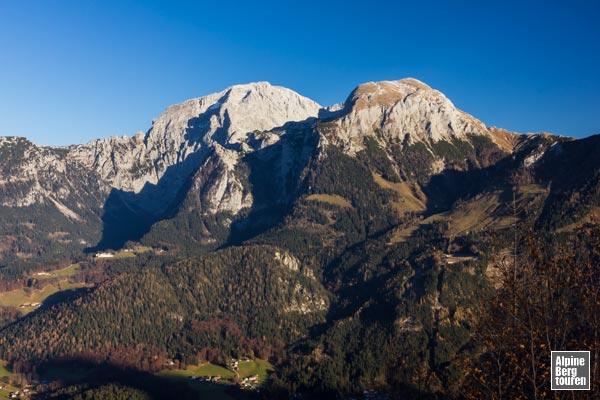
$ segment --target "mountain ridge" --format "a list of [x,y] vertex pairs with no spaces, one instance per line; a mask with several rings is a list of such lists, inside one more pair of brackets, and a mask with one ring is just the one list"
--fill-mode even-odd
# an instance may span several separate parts
[[[180,211],[183,199],[188,198],[188,208],[204,220],[220,219],[218,230],[230,229],[229,225],[242,214],[276,205],[264,195],[256,192],[256,177],[260,175],[247,161],[263,165],[273,176],[261,178],[262,184],[272,187],[282,200],[277,207],[291,207],[297,195],[310,195],[303,170],[314,157],[321,160],[332,146],[354,159],[368,157],[371,169],[389,182],[399,182],[412,193],[407,196],[425,201],[423,191],[432,176],[448,171],[483,168],[505,156],[525,149],[535,136],[518,135],[498,128],[488,128],[481,121],[458,109],[440,92],[413,78],[396,81],[370,82],[356,86],[342,105],[327,108],[286,88],[263,82],[235,85],[218,92],[170,106],[155,120],[147,133],[93,140],[86,144],[63,147],[39,147],[24,139],[0,139],[0,149],[11,155],[0,162],[1,201],[4,207],[47,207],[73,231],[72,243],[101,244],[108,247],[122,246],[127,239],[138,240],[158,221],[171,218]],[[122,234],[111,245],[106,232],[120,232],[120,218],[130,225],[143,227],[133,233]],[[207,229],[203,239],[210,243],[216,240]],[[82,224],[89,224],[89,229],[78,228]],[[194,187],[193,197],[187,192]]]

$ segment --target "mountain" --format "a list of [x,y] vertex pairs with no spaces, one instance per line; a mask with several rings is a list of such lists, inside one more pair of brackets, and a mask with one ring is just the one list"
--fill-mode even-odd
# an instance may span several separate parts
[[[101,248],[122,246],[127,238],[137,239],[155,222],[166,216],[190,183],[190,178],[203,164],[220,165],[212,184],[202,186],[206,194],[203,212],[213,214],[220,211],[236,212],[252,203],[251,198],[231,171],[243,153],[248,150],[246,142],[256,133],[279,127],[290,121],[301,121],[317,116],[320,105],[289,90],[263,82],[246,85],[238,85],[205,97],[190,100],[169,108],[153,122],[152,128],[145,134],[139,133],[130,138],[125,137],[96,140],[86,144],[62,148],[40,147],[22,138],[2,138],[0,143],[1,159],[1,210],[6,244],[2,249],[5,258],[23,260],[50,253],[55,257],[66,251],[65,247],[79,251],[91,247]],[[275,134],[255,140],[265,143],[278,140]],[[25,230],[22,236],[11,235],[16,230]],[[124,221],[131,225],[123,230]]]
[[[470,343],[481,299],[498,287],[498,261],[513,247],[516,235],[569,235],[600,207],[600,136],[578,140],[546,134],[518,134],[489,126],[455,107],[442,93],[414,79],[359,84],[342,104],[326,108],[292,91],[263,82],[233,86],[221,92],[171,106],[155,120],[147,133],[59,148],[37,146],[23,138],[0,138],[0,270],[3,281],[33,280],[35,272],[78,261],[82,278],[96,286],[61,298],[0,330],[0,356],[12,362],[42,363],[67,357],[107,362],[128,354],[134,367],[153,371],[158,359],[192,363],[207,361],[226,363],[227,358],[256,355],[273,360],[278,366],[270,389],[306,393],[353,393],[376,388],[407,393],[449,393],[463,378],[456,360],[475,352]],[[103,260],[91,256],[95,251],[129,249],[143,245],[157,253]]]

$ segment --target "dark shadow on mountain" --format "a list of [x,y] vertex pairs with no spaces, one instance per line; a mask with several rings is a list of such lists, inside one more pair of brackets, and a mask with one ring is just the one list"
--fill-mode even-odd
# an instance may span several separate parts
[[44,300],[42,304],[35,312],[40,312],[60,303],[70,302],[89,293],[93,288],[87,288],[82,288],[72,289],[60,291],[51,295]]
[[536,171],[538,179],[550,183],[548,197],[544,205],[536,228],[547,228],[556,229],[579,221],[589,215],[594,206],[600,205],[600,156],[600,135],[595,135],[582,139],[563,142],[550,148],[537,163]]
[[[139,193],[129,192],[117,189],[112,189],[104,205],[102,238],[96,246],[85,249],[88,253],[102,250],[122,248],[127,241],[139,241],[157,221],[174,218],[191,185],[191,178],[213,150],[204,147],[187,156],[184,160],[167,168],[164,174],[156,184],[146,183]],[[202,143],[211,128],[211,120],[217,118],[221,126],[212,134],[211,139],[228,149],[239,150],[239,144],[227,144],[228,137],[227,133],[231,124],[230,115],[225,111],[223,119],[220,114],[221,104],[227,101],[229,93],[227,93],[196,118],[192,118],[188,121],[184,138],[190,145]],[[149,132],[146,137],[147,144]],[[183,149],[183,143],[179,150]],[[175,189],[176,193],[172,194]]]
[[318,113],[319,121],[324,123],[329,122],[342,117],[350,113],[356,103],[352,100],[355,94],[356,88],[348,96],[343,103],[327,108],[321,108]]
[[[543,136],[533,139],[516,152],[483,169],[472,169],[464,171],[446,170],[439,174],[432,176],[429,183],[422,189],[428,198],[426,215],[450,210],[459,199],[466,200],[483,193],[501,190],[498,200],[507,205],[513,202],[513,192],[516,188],[534,184],[540,186],[547,191],[535,222],[536,229],[549,228],[554,229],[576,221],[588,213],[592,206],[600,204],[600,197],[598,189],[600,185],[600,175],[596,174],[600,166],[600,159],[596,156],[600,150],[600,135],[578,140],[561,140],[552,147]],[[539,147],[545,144],[548,148],[541,158],[533,164],[526,167],[528,157],[537,154]]]
[[[260,149],[261,140],[257,139],[252,133],[248,133],[250,139],[259,149],[243,158],[243,162],[249,168],[249,181],[255,203],[246,216],[232,225],[231,242],[238,242],[277,223],[287,212],[294,194],[298,189],[298,178],[317,145],[318,137],[314,131],[306,135],[315,119],[310,118],[305,121],[288,123],[271,131],[281,135],[281,141]],[[85,249],[87,253],[110,249],[120,249],[129,241],[138,241],[159,221],[170,219],[176,216],[193,182],[193,176],[214,151],[206,146],[187,156],[183,161],[167,168],[164,174],[156,184],[146,183],[139,193],[130,192],[117,189],[112,189],[104,204],[102,217],[103,227],[102,237],[96,246]],[[226,149],[240,151],[241,144],[228,144],[228,130],[230,126],[230,117],[226,111],[221,118],[219,105],[227,100],[228,93],[202,114],[189,120],[184,139],[191,144],[200,144],[211,129],[211,118],[219,118],[220,127],[210,137]],[[277,171],[285,170],[283,178]]]
[[427,197],[427,207],[426,214],[433,214],[448,211],[457,200],[469,198],[478,193],[484,187],[483,182],[489,178],[489,171],[483,170],[469,170],[465,171],[449,170],[445,170],[437,175],[432,176],[429,182],[423,189]]
[[232,144],[228,143],[229,138],[228,135],[231,124],[231,118],[228,111],[226,109],[222,118],[220,112],[221,104],[226,102],[230,93],[228,92],[218,100],[203,113],[197,117],[193,118],[188,121],[188,127],[184,138],[189,142],[199,142],[205,139],[205,135],[211,130],[211,120],[216,118],[219,122],[220,126],[212,135],[210,139],[218,143],[225,148],[232,150],[239,150],[240,144]]
[[[156,185],[147,182],[139,193],[129,192],[113,188],[106,200],[103,208],[104,212],[102,219],[103,225],[103,231],[101,240],[95,247],[85,249],[88,253],[108,249],[121,249],[127,241],[137,241],[148,232],[154,223],[172,217],[190,185],[190,178],[206,156],[204,152],[200,151],[190,155],[182,162],[167,168],[165,173]],[[164,194],[176,189],[175,194],[168,197]]]
[[242,218],[232,222],[227,245],[233,245],[238,244],[270,229],[281,223],[291,210],[294,200],[307,191],[307,184],[303,179],[302,174],[315,152],[320,138],[313,128],[315,119],[310,118],[300,122],[290,122],[272,131],[281,134],[279,141],[269,146],[260,149],[260,142],[255,138],[251,137],[248,143],[257,147],[257,149],[243,157],[242,161],[247,170],[247,177],[253,200],[251,209]]
[[350,102],[346,101],[340,108],[335,110],[331,110],[324,108],[320,109],[318,115],[320,122],[325,122],[323,123],[329,122],[342,117],[350,113],[352,109],[352,105]]
[[[83,358],[72,357],[67,359],[51,360],[43,363],[37,369],[41,383],[49,384],[55,382],[61,382],[62,387],[71,387],[67,398],[73,398],[76,394],[84,398],[83,393],[87,391],[98,391],[98,395],[105,394],[100,388],[110,385],[118,385],[122,390],[125,388],[137,390],[143,392],[152,399],[187,399],[210,398],[208,397],[199,397],[200,393],[189,386],[185,380],[177,380],[165,378],[149,373],[107,362],[101,363],[92,362]],[[63,395],[59,398],[66,398],[60,388],[56,389],[51,389],[35,398],[47,398],[51,395]],[[52,387],[56,385],[48,385]]]
[[519,168],[523,156],[519,154],[512,156],[507,156],[496,163],[484,168],[473,168],[465,170],[461,170],[447,169],[438,174],[432,176],[429,181],[422,189],[427,197],[426,210],[427,215],[434,214],[450,210],[456,201],[469,199],[481,193],[496,190],[505,190],[512,187],[511,176],[515,170]]
[[[191,178],[202,163],[211,153],[210,149],[202,148],[188,156],[182,161],[167,168],[163,175],[156,184],[146,183],[139,193],[131,192],[113,188],[105,201],[102,218],[103,230],[101,239],[96,246],[84,249],[87,253],[110,249],[121,249],[127,241],[137,241],[143,237],[156,222],[173,217],[177,211],[191,185]],[[198,131],[199,127],[195,125],[195,118],[188,122],[189,127],[185,136],[188,141],[201,140],[201,135]]]

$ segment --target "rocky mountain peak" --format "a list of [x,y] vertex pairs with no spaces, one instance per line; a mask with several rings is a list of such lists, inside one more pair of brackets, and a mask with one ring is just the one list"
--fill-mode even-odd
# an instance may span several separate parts
[[347,102],[355,108],[362,108],[372,106],[392,106],[396,102],[414,94],[419,91],[429,91],[433,90],[429,86],[418,80],[413,78],[406,78],[401,80],[393,81],[370,82],[359,85],[350,95]]
[[337,145],[341,145],[351,154],[362,149],[365,135],[375,137],[379,141],[398,141],[407,143],[449,141],[456,139],[464,140],[471,135],[480,135],[491,136],[486,126],[480,121],[456,108],[444,94],[413,78],[394,81],[369,82],[358,86],[349,96],[340,111],[332,113],[333,117],[329,123],[336,126],[336,138],[328,138]]
[[315,102],[287,88],[272,85],[266,81],[232,86],[220,92],[189,100],[177,105],[169,107],[162,115],[155,120],[149,134],[150,141],[171,143],[176,150],[182,143],[191,142],[218,143],[222,145],[243,142],[249,133],[268,130],[281,126],[290,121],[300,121],[317,116],[321,106]]
[[[170,167],[178,165],[181,170],[177,173],[185,177],[198,167],[216,145],[232,148],[244,142],[250,133],[274,129],[292,121],[301,121],[317,116],[321,106],[315,102],[289,89],[263,82],[232,86],[220,92],[193,99],[168,107],[164,113],[154,120],[151,129],[144,135],[137,134],[132,138],[110,138],[96,140],[82,146],[75,146],[71,151],[71,156],[96,172],[114,188],[139,194],[147,185],[156,185]],[[176,184],[168,196],[158,196],[152,209],[156,209],[175,196],[178,188]]]
[[208,115],[217,117],[210,123],[214,124],[215,130],[227,129],[226,135],[214,138],[223,145],[223,140],[229,144],[246,141],[248,133],[256,131],[266,131],[283,125],[288,122],[305,120],[312,117],[316,117],[322,107],[317,103],[286,88],[272,85],[267,82],[258,82],[249,84],[232,86],[224,91],[219,99],[209,107],[212,112]]

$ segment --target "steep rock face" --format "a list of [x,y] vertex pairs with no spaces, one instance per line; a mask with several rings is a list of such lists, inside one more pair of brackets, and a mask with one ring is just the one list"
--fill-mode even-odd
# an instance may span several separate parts
[[[71,202],[82,201],[82,198],[91,193],[96,195],[104,191],[97,185],[87,185],[90,177],[81,171],[83,166],[76,161],[66,157],[66,148],[48,148],[38,147],[24,138],[8,137],[2,137],[0,141],[0,205],[10,207],[25,207],[50,201],[60,204],[64,202]],[[75,211],[70,211],[68,216],[77,219]],[[97,200],[96,206],[101,206],[99,197]],[[80,202],[79,206],[84,206]]]
[[344,148],[348,153],[353,154],[364,148],[363,139],[367,136],[375,137],[379,140],[390,142],[402,142],[409,145],[419,142],[428,142],[451,141],[456,139],[468,140],[469,135],[486,136],[495,141],[495,137],[482,122],[459,110],[440,92],[415,79],[409,78],[397,81],[387,81],[366,83],[359,86],[350,94],[343,107],[330,113],[330,123],[337,136],[329,138],[333,143]]
[[[110,186],[135,195],[136,202],[147,211],[154,213],[161,212],[173,201],[188,178],[205,160],[212,153],[221,158],[226,165],[232,166],[238,161],[238,151],[252,132],[270,130],[291,121],[300,121],[317,116],[320,105],[286,88],[271,85],[265,81],[251,84],[233,86],[221,92],[190,100],[168,108],[161,116],[156,119],[147,134],[137,134],[132,138],[123,137],[97,140],[82,146],[73,146],[68,155],[96,173]],[[224,194],[222,190],[215,188],[214,194]],[[214,198],[213,203],[222,203],[221,199]]]
[[210,155],[200,169],[193,178],[193,184],[191,192],[198,198],[198,203],[195,204],[195,208],[202,213],[229,212],[233,214],[244,208],[251,207],[253,200],[251,193],[241,184],[239,177],[235,173],[235,164],[237,161],[237,155],[232,151],[224,149],[220,145],[216,145],[214,153]]

